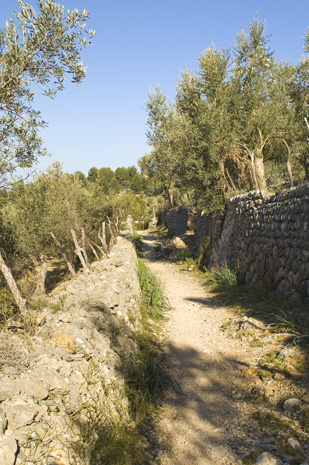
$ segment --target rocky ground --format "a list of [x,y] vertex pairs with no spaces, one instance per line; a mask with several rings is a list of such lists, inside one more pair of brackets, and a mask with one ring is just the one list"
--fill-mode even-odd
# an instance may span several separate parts
[[36,310],[32,310],[29,317],[31,324],[26,330],[20,322],[9,322],[8,328],[0,333],[0,465],[86,465],[91,462],[92,452],[100,438],[100,430],[106,435],[111,425],[127,421],[127,400],[123,391],[124,381],[121,368],[124,358],[137,350],[132,337],[138,317],[140,291],[137,276],[137,259],[133,244],[124,237],[119,237],[109,256],[92,264],[89,272],[79,272],[77,277],[58,286],[47,299],[38,304]]
[[306,347],[293,345],[286,333],[274,332],[273,327],[257,319],[235,314],[225,306],[221,299],[206,291],[204,285],[189,271],[191,267],[182,267],[164,258],[162,238],[153,233],[143,232],[145,256],[153,273],[160,277],[163,287],[172,307],[168,320],[164,326],[166,363],[182,389],[182,395],[174,391],[164,398],[153,432],[153,463],[164,465],[237,465],[241,464],[292,465],[309,463],[309,401],[308,388],[309,374],[304,371],[308,365]]

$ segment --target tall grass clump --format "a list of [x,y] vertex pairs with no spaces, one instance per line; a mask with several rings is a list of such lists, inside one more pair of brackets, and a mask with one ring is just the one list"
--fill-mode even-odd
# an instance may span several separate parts
[[141,435],[137,432],[139,431],[131,425],[118,424],[116,423],[105,428],[99,432],[99,439],[92,454],[90,465],[148,465],[149,459],[145,452],[145,442]]
[[286,312],[280,308],[278,309],[279,313],[273,313],[272,315],[275,319],[275,323],[271,324],[275,329],[288,332],[292,338],[293,344],[309,344],[309,334],[308,319],[301,322],[300,321],[296,322],[296,314]]
[[165,313],[170,309],[170,305],[168,300],[162,291],[160,283],[158,279],[150,271],[142,260],[139,260],[138,271],[138,276],[144,300],[147,305],[150,317],[155,320],[165,319]]
[[129,363],[127,367],[126,379],[127,389],[126,393],[129,400],[132,417],[140,424],[143,420],[155,406],[158,398],[164,391],[172,390],[176,392],[181,393],[180,387],[175,379],[169,375],[162,356],[162,352],[158,343],[158,336],[162,330],[158,323],[165,319],[165,313],[170,309],[170,305],[160,286],[160,282],[151,272],[142,260],[139,260],[138,273],[139,282],[142,292],[142,299],[140,309],[141,319],[140,330],[135,334],[135,339],[138,349],[137,353],[131,354]]
[[237,276],[235,272],[231,270],[225,265],[217,269],[213,269],[205,272],[205,282],[206,286],[213,289],[223,287],[227,288],[228,287],[232,287],[237,285]]
[[133,234],[133,242],[138,256],[140,256],[143,250],[142,236],[135,232]]

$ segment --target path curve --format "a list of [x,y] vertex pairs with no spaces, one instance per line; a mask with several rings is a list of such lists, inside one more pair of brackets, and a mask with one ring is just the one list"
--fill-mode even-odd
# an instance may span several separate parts
[[169,394],[163,403],[162,414],[157,425],[160,442],[165,444],[165,450],[161,451],[160,460],[161,465],[237,465],[243,463],[233,448],[233,431],[238,428],[237,435],[237,445],[242,437],[247,446],[254,440],[254,430],[250,441],[250,426],[246,424],[246,431],[241,432],[244,423],[249,421],[241,411],[241,404],[237,402],[238,392],[247,388],[250,380],[247,375],[253,355],[251,347],[238,340],[230,339],[224,334],[221,327],[232,315],[219,303],[217,298],[207,293],[205,289],[191,273],[183,271],[175,264],[155,258],[154,247],[160,243],[159,237],[143,231],[144,255],[152,272],[160,278],[164,291],[170,302],[172,309],[165,327],[167,358],[170,372],[175,376],[183,391],[183,396],[176,393]]

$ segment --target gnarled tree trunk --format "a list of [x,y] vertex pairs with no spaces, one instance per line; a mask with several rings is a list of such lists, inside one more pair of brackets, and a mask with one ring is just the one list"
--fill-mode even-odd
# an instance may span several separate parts
[[89,262],[86,249],[86,236],[84,228],[81,229],[82,235],[82,250],[85,260],[88,268],[89,266]]
[[287,149],[287,153],[286,164],[289,178],[290,188],[293,188],[293,178],[291,164],[291,151],[290,147],[284,138],[283,141]]
[[1,252],[0,253],[0,269],[3,274],[10,289],[12,293],[16,303],[23,317],[25,317],[27,312],[26,301],[26,299],[23,299],[20,293],[14,278],[13,277],[10,268],[7,266],[2,257]]
[[83,268],[85,271],[89,271],[89,268],[85,259],[83,249],[79,246],[74,229],[72,229],[71,232],[73,239],[75,247],[75,252],[79,258]]
[[103,250],[102,247],[98,246],[94,241],[93,242],[89,236],[85,233],[85,237],[89,246],[91,249],[94,255],[97,259],[98,260],[100,260],[100,258],[96,250],[96,247],[99,250],[103,257],[105,255]]
[[50,234],[54,241],[58,247],[59,251],[61,255],[65,261],[71,274],[75,277],[76,273],[71,262],[70,261],[66,253],[64,248],[61,244],[57,239],[53,233],[54,232],[50,232]]
[[267,190],[266,178],[265,174],[263,152],[264,148],[268,138],[264,138],[261,130],[257,127],[259,133],[260,141],[260,146],[252,150],[244,143],[239,143],[246,151],[249,156],[251,164],[252,177],[255,190]]
[[256,189],[261,191],[263,190],[267,190],[266,178],[265,175],[264,162],[263,157],[255,156],[254,159],[255,176],[257,187],[256,185]]
[[108,243],[107,245],[106,233],[105,222],[102,222],[102,234],[100,230],[99,229],[98,236],[103,246],[105,253],[108,254],[109,250]]
[[40,265],[36,275],[36,288],[32,296],[32,300],[35,301],[45,297],[46,295],[45,286],[45,282],[48,269],[48,261],[41,254],[41,265]]
[[304,169],[305,173],[305,180],[308,181],[309,181],[309,164],[308,159],[309,161],[309,155],[303,154],[305,155],[301,155],[299,158],[300,163]]
[[118,219],[117,217],[117,222],[116,224],[107,217],[109,224],[109,229],[111,237],[110,241],[110,245],[113,245],[117,243],[118,231]]

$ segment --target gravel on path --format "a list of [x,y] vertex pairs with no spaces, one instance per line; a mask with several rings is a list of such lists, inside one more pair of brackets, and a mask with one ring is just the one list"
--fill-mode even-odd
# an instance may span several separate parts
[[[191,273],[182,271],[176,264],[156,259],[154,249],[160,239],[147,232],[143,233],[144,255],[152,272],[160,278],[165,294],[168,298],[172,308],[164,330],[166,332],[165,345],[169,369],[180,385],[184,395],[172,393],[165,398],[162,408],[162,414],[157,426],[159,435],[165,446],[160,455],[161,465],[212,465],[219,464],[223,465],[242,464],[241,460],[230,445],[231,434],[234,428],[241,428],[239,404],[235,399],[239,390],[244,390],[249,383],[245,373],[250,367],[250,361],[254,355],[243,343],[237,340],[228,339],[222,330],[222,326],[231,315],[228,310],[218,305],[217,298],[207,293],[205,289]],[[252,443],[246,432],[243,438],[244,442]],[[237,442],[241,440],[238,433]]]

